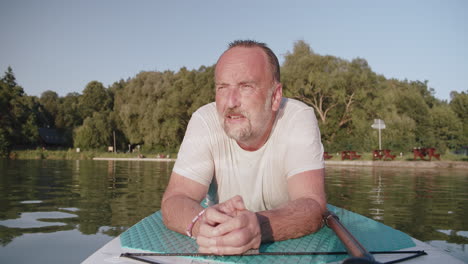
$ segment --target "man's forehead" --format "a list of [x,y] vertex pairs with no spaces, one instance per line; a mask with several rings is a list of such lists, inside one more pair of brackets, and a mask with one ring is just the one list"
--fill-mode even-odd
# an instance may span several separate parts
[[251,80],[249,79],[247,80],[241,80],[236,83],[233,84],[228,82],[224,80],[215,80],[215,85],[250,85],[256,84],[259,83],[255,80]]
[[265,53],[261,48],[257,47],[234,47],[224,52],[219,59],[218,63],[223,61],[230,60],[248,60],[252,59],[259,60],[266,59],[266,55]]
[[263,71],[267,71],[263,73],[268,74],[268,65],[267,57],[261,49],[257,47],[236,47],[227,51],[222,55],[217,64],[215,68],[215,76],[217,80],[221,75],[228,74],[238,75],[243,75],[248,78],[242,81],[246,82],[250,82],[255,78],[250,78],[244,75],[249,73],[254,74],[253,72]]

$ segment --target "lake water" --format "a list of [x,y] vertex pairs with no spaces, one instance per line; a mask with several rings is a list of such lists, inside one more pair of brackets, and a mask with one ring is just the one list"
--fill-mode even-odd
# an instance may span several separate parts
[[[146,216],[159,209],[162,195],[174,163],[164,162],[126,161],[102,161],[0,160],[0,263],[79,263],[107,242]],[[464,170],[354,167],[334,167],[326,168],[326,186],[329,203],[361,214],[403,231],[414,237],[443,249],[468,263],[468,171]]]

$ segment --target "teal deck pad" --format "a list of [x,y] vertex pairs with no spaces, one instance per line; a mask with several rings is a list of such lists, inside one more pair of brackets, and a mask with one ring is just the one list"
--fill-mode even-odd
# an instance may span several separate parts
[[[195,241],[182,234],[167,229],[163,223],[161,212],[159,211],[142,220],[121,234],[120,239],[123,248],[136,249],[159,253],[197,253],[197,245]],[[335,206],[328,205],[328,209],[336,214],[342,223],[368,251],[391,251],[412,247],[416,245],[408,235],[383,224],[363,216]],[[334,252],[347,251],[341,242],[330,228],[324,227],[318,232],[299,238],[260,245],[260,252]],[[227,263],[262,263],[266,264],[285,263],[325,263],[337,261],[347,258],[347,255],[312,255],[308,256],[222,256],[204,257],[212,261]]]

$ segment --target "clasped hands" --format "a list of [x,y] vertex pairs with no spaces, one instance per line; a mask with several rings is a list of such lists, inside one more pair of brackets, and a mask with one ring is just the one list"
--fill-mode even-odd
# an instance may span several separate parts
[[199,231],[197,238],[200,253],[208,253],[218,255],[230,255],[243,253],[250,249],[258,249],[261,242],[261,228],[256,214],[246,209],[245,205],[241,196],[236,196],[224,202],[211,207],[207,208],[200,220]]

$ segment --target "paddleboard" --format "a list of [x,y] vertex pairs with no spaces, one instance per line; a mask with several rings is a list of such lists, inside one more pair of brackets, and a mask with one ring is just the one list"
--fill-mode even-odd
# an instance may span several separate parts
[[[274,254],[281,252],[286,255],[212,256],[207,257],[191,256],[149,256],[143,253],[197,253],[197,246],[195,241],[185,236],[167,229],[162,222],[161,212],[159,211],[142,220],[108,243],[91,255],[82,263],[86,264],[97,263],[116,263],[120,264],[135,263],[251,263],[340,263],[349,256],[345,254],[346,250],[339,240],[330,228],[325,227],[313,234],[296,239],[264,244],[260,247],[259,252]],[[409,264],[436,263],[447,263],[460,264],[464,262],[453,257],[440,250],[409,236],[402,232],[363,216],[335,206],[328,205],[328,209],[336,214],[344,225],[368,251],[377,253],[372,255],[379,262],[383,263],[409,257],[415,257],[401,262]],[[293,255],[294,252],[313,252],[319,254],[309,255]],[[322,255],[323,252],[335,252],[338,254],[328,255]],[[121,256],[128,253],[131,255]]]

